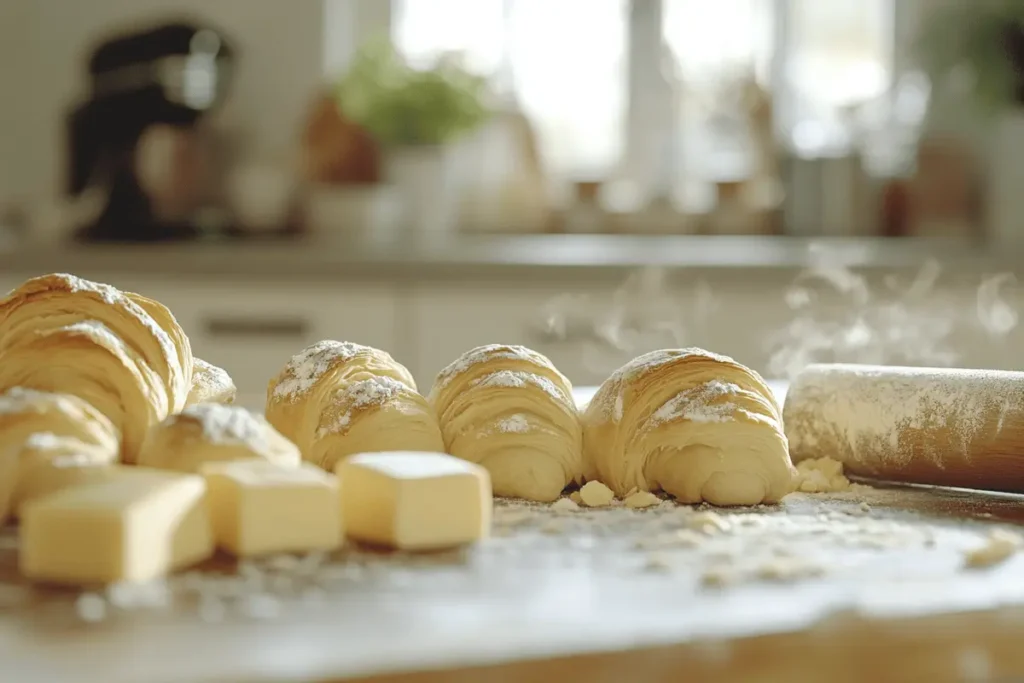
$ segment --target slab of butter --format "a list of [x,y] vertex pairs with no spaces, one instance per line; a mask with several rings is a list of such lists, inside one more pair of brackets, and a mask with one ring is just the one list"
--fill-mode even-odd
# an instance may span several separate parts
[[399,452],[360,453],[343,460],[336,467],[341,489],[341,501],[347,532],[350,537],[366,543],[408,550],[435,550],[463,545],[485,538],[490,532],[492,508],[492,490],[488,472],[481,466],[442,453]]
[[119,581],[147,581],[206,559],[213,554],[214,544],[205,499],[206,486],[202,477],[135,467],[105,480],[64,489],[27,503],[21,510],[19,565],[22,573],[32,580],[69,584],[109,583]]
[[330,550],[338,547],[343,540],[342,512],[340,507],[337,477],[305,462],[298,467],[285,467],[262,460],[236,460],[206,463],[200,468],[207,481],[208,498],[215,539],[218,546],[237,556],[252,556],[276,553]]

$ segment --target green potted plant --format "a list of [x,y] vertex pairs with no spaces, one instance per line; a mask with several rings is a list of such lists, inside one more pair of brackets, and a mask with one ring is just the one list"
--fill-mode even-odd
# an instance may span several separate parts
[[404,222],[421,237],[444,237],[456,224],[451,147],[464,135],[482,124],[488,117],[486,80],[464,69],[454,57],[444,56],[427,69],[416,69],[400,56],[388,41],[372,41],[358,51],[349,70],[339,81],[337,91],[338,103],[345,116],[368,130],[383,150],[385,180],[393,185],[402,197]]

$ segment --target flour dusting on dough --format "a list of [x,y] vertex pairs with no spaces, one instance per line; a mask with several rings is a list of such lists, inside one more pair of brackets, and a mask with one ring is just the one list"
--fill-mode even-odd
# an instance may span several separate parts
[[281,377],[273,392],[274,397],[280,399],[295,399],[310,391],[324,374],[334,367],[337,360],[349,360],[361,351],[367,350],[368,347],[353,343],[330,340],[325,340],[313,344],[291,358],[281,373]]
[[[793,455],[812,454],[860,463],[871,469],[873,460],[878,459],[902,466],[914,457],[913,448],[938,467],[944,467],[943,456],[953,450],[966,460],[970,458],[970,448],[976,439],[987,437],[1000,428],[1007,414],[1021,409],[1019,380],[1013,375],[987,371],[834,365],[826,368],[811,366],[795,380],[787,398],[785,419]],[[829,444],[842,449],[839,453],[819,452]],[[994,429],[986,429],[994,415],[997,421]]]

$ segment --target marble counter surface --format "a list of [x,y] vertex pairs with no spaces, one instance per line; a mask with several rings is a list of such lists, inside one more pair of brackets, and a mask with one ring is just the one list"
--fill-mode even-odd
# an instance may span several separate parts
[[694,236],[645,237],[614,235],[550,235],[542,236],[463,238],[445,245],[368,248],[341,244],[319,244],[313,241],[245,243],[213,242],[149,245],[112,245],[0,246],[0,273],[32,274],[57,271],[138,273],[212,277],[307,278],[415,279],[566,274],[617,275],[640,266],[654,266],[691,271],[734,269],[782,271],[798,270],[828,262],[860,268],[914,268],[931,259],[966,270],[1016,269],[1016,260],[957,241],[925,241],[910,239],[808,239],[792,237]]

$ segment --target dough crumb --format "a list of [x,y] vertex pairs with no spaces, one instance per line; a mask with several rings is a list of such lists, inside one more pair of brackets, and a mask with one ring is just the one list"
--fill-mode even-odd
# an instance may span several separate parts
[[756,575],[763,580],[776,581],[793,581],[801,579],[817,577],[824,574],[824,570],[820,565],[798,558],[775,558],[764,563],[758,567]]
[[694,530],[702,532],[709,535],[726,532],[731,528],[729,521],[716,513],[708,511],[703,511],[692,515],[687,521],[690,528]]
[[734,571],[727,568],[716,567],[705,570],[700,577],[700,582],[703,586],[713,588],[722,588],[739,582],[739,575]]
[[80,619],[86,622],[93,623],[101,621],[107,616],[107,601],[101,596],[95,593],[82,593],[77,599],[75,605],[76,611]]
[[851,482],[843,473],[843,467],[842,462],[826,457],[803,460],[796,465],[798,479],[797,490],[806,493],[831,493],[846,492],[851,490]]
[[558,535],[562,533],[564,529],[561,523],[557,520],[550,520],[544,524],[541,528],[542,533],[549,535]]
[[534,517],[529,510],[518,508],[499,507],[494,509],[494,523],[500,526],[509,527],[519,526],[528,522]]
[[704,540],[703,536],[689,529],[684,529],[673,532],[661,534],[649,538],[637,540],[634,546],[640,549],[663,548],[675,547],[684,548],[693,548],[702,544]]
[[592,481],[585,484],[579,491],[582,503],[588,507],[604,507],[609,505],[614,501],[615,497],[611,489],[604,484],[598,481]]
[[660,553],[652,553],[646,557],[645,569],[652,571],[670,571],[672,568],[672,564],[668,557]]
[[582,498],[580,493],[578,490],[570,493],[569,498],[572,502],[574,502],[578,505],[582,504]]
[[644,491],[637,491],[625,498],[625,505],[630,508],[637,509],[659,505],[661,501],[657,496],[650,492]]
[[575,511],[579,510],[579,505],[570,498],[561,498],[552,504],[551,508],[556,511],[562,512]]
[[988,534],[983,545],[965,553],[965,568],[983,568],[993,566],[1007,560],[1020,549],[1024,540],[1019,534],[997,528]]

